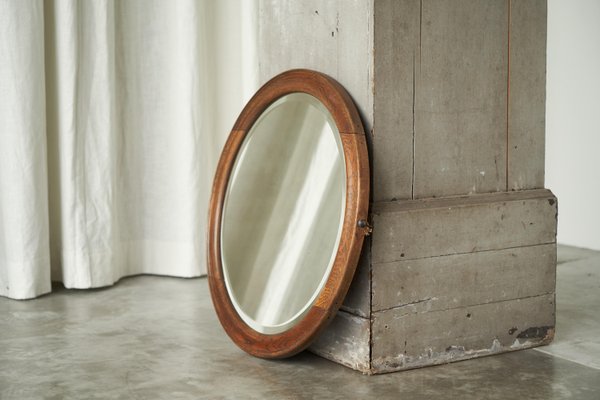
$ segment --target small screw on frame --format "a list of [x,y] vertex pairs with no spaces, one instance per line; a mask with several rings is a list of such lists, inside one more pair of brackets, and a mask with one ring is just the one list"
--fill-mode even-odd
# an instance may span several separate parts
[[365,235],[368,236],[372,233],[372,226],[365,220],[362,219],[357,222],[357,226],[360,228],[366,228],[366,230]]

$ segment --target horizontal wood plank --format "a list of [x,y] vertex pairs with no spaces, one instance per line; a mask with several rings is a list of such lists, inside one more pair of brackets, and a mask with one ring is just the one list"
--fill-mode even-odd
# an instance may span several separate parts
[[373,312],[396,307],[403,307],[416,312],[441,310],[534,296],[554,292],[556,272],[556,244],[548,244],[535,246],[462,254],[403,261],[373,265],[372,304]]
[[556,216],[557,210],[556,199],[549,190],[534,190],[516,192],[454,198],[390,202],[373,206],[372,262],[376,264],[389,262],[438,256],[552,243],[556,241]]
[[373,313],[373,323],[372,372],[378,373],[438,364],[485,355],[531,347],[550,342],[554,336],[555,316],[555,298],[553,293],[545,295],[448,310],[425,312],[414,312],[405,308],[400,308]]

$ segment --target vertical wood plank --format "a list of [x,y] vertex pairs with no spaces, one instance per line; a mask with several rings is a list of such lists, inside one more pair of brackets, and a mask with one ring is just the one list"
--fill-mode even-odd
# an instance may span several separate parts
[[388,201],[394,199],[408,199],[412,197],[414,100],[415,68],[418,56],[420,2],[412,0],[384,0],[375,2],[374,21],[374,45],[376,49],[374,56],[374,89],[373,174],[373,201]]
[[508,139],[508,190],[518,190],[544,187],[545,117],[546,61],[546,27],[547,4],[546,0],[511,0],[510,21],[510,55]]
[[461,194],[501,191],[506,189],[506,131],[508,48],[508,3],[504,1],[488,1],[466,0],[444,1],[422,0],[420,55],[417,70],[415,121],[415,152],[414,197],[419,198]]

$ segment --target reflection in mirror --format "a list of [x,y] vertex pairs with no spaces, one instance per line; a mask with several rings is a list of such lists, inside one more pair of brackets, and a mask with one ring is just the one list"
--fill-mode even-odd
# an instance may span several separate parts
[[280,98],[265,111],[249,131],[241,147],[231,173],[223,208],[221,238],[221,253],[225,282],[234,306],[241,318],[256,331],[267,334],[282,333],[299,321],[312,305],[326,281],[334,261],[339,243],[345,206],[346,186],[345,164],[340,136],[329,112],[316,98],[304,93],[293,93]]

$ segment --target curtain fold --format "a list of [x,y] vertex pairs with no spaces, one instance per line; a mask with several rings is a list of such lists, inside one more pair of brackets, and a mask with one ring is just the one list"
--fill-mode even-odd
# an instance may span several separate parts
[[0,197],[0,294],[22,298],[30,297],[50,291],[50,271],[46,152],[45,91],[44,61],[43,2],[19,2],[1,1],[0,6]]
[[254,2],[177,0],[130,1],[96,0],[87,2],[74,0],[14,1],[0,1],[0,122],[0,295],[21,299],[34,297],[50,291],[50,280],[61,280],[68,289],[108,286],[124,276],[146,273],[187,277],[205,274],[205,227],[210,187],[219,152],[239,111],[256,88],[256,6]]

